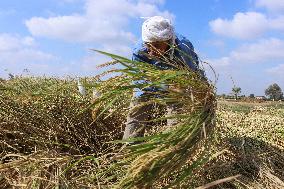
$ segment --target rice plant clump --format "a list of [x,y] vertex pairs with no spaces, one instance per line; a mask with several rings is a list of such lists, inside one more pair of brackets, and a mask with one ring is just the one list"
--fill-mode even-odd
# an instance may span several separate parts
[[[84,84],[87,88],[87,96],[81,96],[77,90],[76,81],[70,78],[66,80],[42,78],[15,78],[1,83],[1,135],[3,139],[0,173],[2,178],[1,182],[2,186],[19,186],[29,188],[51,188],[55,187],[80,188],[141,188],[186,187],[188,179],[205,163],[209,160],[212,155],[208,145],[211,140],[211,132],[215,124],[215,113],[216,105],[214,87],[197,73],[182,69],[178,70],[160,70],[151,65],[140,62],[135,62],[119,56],[101,52],[113,58],[114,62],[108,63],[103,66],[120,65],[117,69],[109,70],[93,79],[86,80]],[[168,92],[154,92],[146,103],[155,103],[165,107],[167,103],[179,103],[183,105],[183,111],[170,117],[159,111],[160,116],[151,121],[157,127],[150,127],[145,136],[124,141],[121,140],[125,121],[133,90],[145,88],[151,86],[159,87],[162,85],[168,86]],[[178,124],[170,128],[165,127],[164,122],[171,117],[179,120]],[[96,87],[100,96],[94,99],[92,97],[92,87]],[[128,142],[139,142],[139,144],[127,146]],[[141,83],[132,83],[140,80],[148,81]],[[108,75],[108,79],[97,79]]]
[[[103,153],[112,152],[114,145],[106,143],[107,141],[116,140],[121,138],[121,130],[120,126],[124,120],[121,116],[116,115],[108,120],[106,119],[101,119],[94,122],[93,116],[94,112],[89,108],[93,102],[91,86],[87,88],[87,96],[84,97],[80,95],[77,89],[77,81],[72,78],[58,79],[60,78],[30,77],[15,77],[15,78],[1,82],[0,87],[0,132],[1,144],[0,148],[1,154],[1,176],[3,183],[10,183],[11,186],[22,186],[27,188],[31,188],[38,185],[46,188],[60,185],[62,179],[64,184],[72,188],[78,186],[86,181],[80,181],[70,182],[73,178],[86,173],[87,167],[93,166],[93,157],[96,157]],[[79,169],[75,172],[70,166],[81,159],[87,164],[82,166],[82,173]],[[90,78],[84,82],[95,84],[97,80]]]
[[[102,95],[96,102],[95,106],[104,106],[100,103],[106,103],[104,111],[108,109],[112,109],[111,114],[122,109],[125,105],[130,103],[130,97],[128,102],[120,103],[121,95],[125,96],[131,94],[133,90],[141,89],[153,86],[158,88],[162,84],[170,87],[167,93],[161,91],[149,92],[150,96],[149,100],[140,104],[142,106],[147,103],[155,103],[164,106],[168,103],[179,103],[183,105],[182,112],[171,116],[179,120],[179,124],[174,127],[165,129],[159,129],[157,132],[145,137],[134,138],[127,141],[117,141],[118,143],[141,142],[142,143],[124,148],[122,157],[115,164],[119,165],[123,164],[127,171],[121,174],[125,176],[117,178],[117,188],[144,188],[161,186],[162,182],[166,186],[176,186],[181,184],[187,178],[194,173],[194,170],[208,160],[209,156],[206,145],[206,136],[210,136],[210,132],[214,125],[216,103],[214,93],[214,86],[210,84],[198,73],[184,69],[174,70],[161,70],[149,64],[140,62],[132,61],[122,57],[102,52],[99,52],[112,57],[115,61],[110,64],[121,64],[123,68],[112,71],[121,73],[121,75],[113,77],[99,84],[98,89]],[[167,115],[163,115],[159,118],[151,121],[159,121],[168,119]],[[148,82],[133,83],[133,81],[140,81],[142,80]]]

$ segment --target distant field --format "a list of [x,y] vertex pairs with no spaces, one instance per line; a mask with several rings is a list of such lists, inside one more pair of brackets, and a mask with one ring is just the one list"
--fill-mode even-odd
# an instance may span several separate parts
[[284,106],[284,102],[275,101],[271,101],[255,102],[251,102],[233,101],[219,100],[218,102],[220,105],[225,104],[229,105],[233,105],[237,106],[238,105],[243,106],[241,105],[245,106],[249,106],[251,107],[258,106],[282,106],[282,107]]

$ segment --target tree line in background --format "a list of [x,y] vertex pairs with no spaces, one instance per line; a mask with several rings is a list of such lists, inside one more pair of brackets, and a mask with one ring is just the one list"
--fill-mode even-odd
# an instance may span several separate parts
[[[271,100],[275,101],[284,100],[284,98],[282,90],[278,84],[276,83],[275,83],[271,85],[264,91],[265,96],[256,96],[253,94],[251,94],[247,97],[251,99],[267,100]],[[232,88],[232,92],[228,95],[224,94],[220,95],[218,95],[219,98],[228,99],[236,99],[234,100],[246,98],[246,96],[244,95],[240,95],[241,93],[241,89],[242,88],[235,86]]]

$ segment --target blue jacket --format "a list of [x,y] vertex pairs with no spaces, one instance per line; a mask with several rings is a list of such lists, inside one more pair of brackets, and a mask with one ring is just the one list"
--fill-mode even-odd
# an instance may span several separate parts
[[[177,48],[174,48],[173,54],[174,60],[181,60],[179,61],[174,61],[177,63],[181,62],[185,63],[186,66],[191,69],[191,70],[200,72],[203,77],[205,77],[204,73],[203,71],[199,69],[199,62],[197,54],[194,52],[194,48],[191,42],[183,36],[181,35],[176,35],[175,43],[176,47]],[[160,69],[164,70],[169,69],[175,69],[174,67],[161,61],[153,59],[148,58],[147,55],[147,49],[143,42],[141,40],[136,46],[134,49],[133,53],[132,60],[140,62],[145,62],[156,66]],[[154,91],[161,90],[162,88],[160,89],[152,87],[148,87],[150,88],[143,89],[143,91],[138,89],[135,90],[134,96],[137,97],[141,96],[144,92],[145,91]]]

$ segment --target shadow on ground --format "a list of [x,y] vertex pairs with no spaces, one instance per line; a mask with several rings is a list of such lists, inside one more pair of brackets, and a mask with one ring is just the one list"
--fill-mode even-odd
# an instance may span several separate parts
[[284,188],[284,150],[259,140],[247,137],[242,138],[230,138],[225,141],[224,142],[228,148],[228,151],[221,155],[217,160],[211,161],[206,166],[201,172],[202,180],[203,184],[209,183],[223,178],[229,177],[240,174],[241,176],[233,181],[221,184],[210,188],[217,188],[215,189],[224,188],[232,189],[237,188]]

